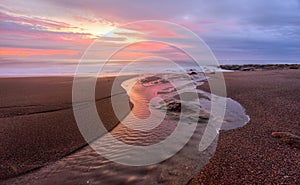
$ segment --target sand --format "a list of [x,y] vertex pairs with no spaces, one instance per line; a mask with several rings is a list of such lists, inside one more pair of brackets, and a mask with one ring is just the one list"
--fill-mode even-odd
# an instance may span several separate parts
[[[74,118],[72,107],[72,84],[73,78],[69,77],[28,77],[26,78],[1,78],[0,81],[0,138],[1,142],[0,149],[0,179],[4,179],[15,176],[46,165],[52,163],[86,145],[86,142],[81,135]],[[113,112],[110,99],[111,93],[111,88],[114,78],[113,77],[102,78],[97,81],[96,92],[97,110],[106,128],[110,130],[116,126],[119,122]],[[124,101],[119,101],[120,105],[125,104],[128,106],[128,96],[119,84],[116,93]],[[124,110],[123,115],[125,116],[129,110]]]
[[[251,120],[246,126],[234,130],[221,132],[219,138],[217,149],[214,155],[198,176],[191,180],[189,184],[259,184],[263,183],[270,184],[300,184],[300,150],[287,144],[272,136],[272,132],[289,132],[296,135],[300,135],[300,119],[298,110],[300,103],[300,70],[281,70],[279,71],[257,71],[225,73],[228,96],[242,104]],[[0,122],[1,130],[0,135],[1,143],[0,148],[1,152],[0,159],[0,178],[8,178],[51,163],[87,144],[79,132],[74,119],[71,102],[71,86],[72,78],[60,77],[47,78],[14,78],[0,79]],[[110,87],[114,78],[106,78],[99,80],[96,90],[98,110],[105,123],[106,128],[112,129],[118,122],[113,113],[110,102]],[[126,97],[125,92],[120,88],[120,96]],[[206,84],[202,89],[209,90]],[[128,103],[128,99],[124,104]]]
[[[251,119],[249,123],[244,127],[229,131],[224,131],[220,133],[216,151],[210,161],[198,175],[198,176],[191,180],[189,184],[300,184],[300,150],[281,141],[280,139],[272,137],[272,132],[288,132],[300,136],[300,117],[299,113],[300,101],[300,70],[276,70],[274,71],[261,71],[245,72],[225,73],[228,97],[235,99],[244,106]],[[207,84],[204,89],[208,90]]]

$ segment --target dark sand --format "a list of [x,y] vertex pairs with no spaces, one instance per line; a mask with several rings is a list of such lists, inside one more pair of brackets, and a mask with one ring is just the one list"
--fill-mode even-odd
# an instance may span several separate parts
[[[81,135],[74,118],[72,107],[72,84],[73,78],[69,77],[39,77],[33,78],[1,78],[0,81],[0,138],[1,142],[0,149],[0,179],[3,179],[15,176],[43,166],[55,161],[86,145],[86,142]],[[114,114],[111,104],[111,88],[114,78],[108,77],[109,78],[98,79],[96,87],[96,103],[98,112],[106,128],[110,130],[117,125],[119,121]],[[119,104],[128,106],[128,98],[124,90],[120,86],[116,93],[121,100]],[[125,117],[129,110],[125,108],[123,114]]]
[[[283,132],[289,132],[300,136],[300,117],[299,113],[300,101],[300,70],[294,70],[241,72],[229,73],[225,73],[228,97],[232,98],[243,105],[251,119],[249,123],[244,127],[229,131],[224,131],[220,133],[216,151],[210,161],[198,175],[198,176],[190,181],[190,184],[294,184],[300,184],[300,150],[281,141],[277,138],[272,137],[271,133],[276,131]],[[207,84],[204,89],[208,90]]]

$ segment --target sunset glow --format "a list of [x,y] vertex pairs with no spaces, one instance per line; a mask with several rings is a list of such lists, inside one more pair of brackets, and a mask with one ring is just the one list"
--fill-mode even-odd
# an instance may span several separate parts
[[[167,27],[154,27],[146,24],[140,27],[130,27],[125,25],[132,22],[152,19],[155,20],[168,21],[191,30],[205,41],[215,54],[218,60],[232,61],[245,60],[291,60],[295,61],[299,59],[300,40],[299,35],[299,26],[294,24],[293,20],[300,16],[299,2],[294,0],[287,3],[276,1],[272,4],[257,2],[248,2],[248,9],[241,5],[244,3],[235,2],[234,8],[229,5],[221,2],[219,7],[207,2],[205,6],[200,6],[201,2],[197,1],[192,1],[184,5],[180,1],[172,2],[172,9],[168,8],[170,2],[156,3],[148,3],[140,1],[135,3],[123,1],[114,4],[109,1],[89,1],[85,2],[64,0],[60,1],[45,1],[35,0],[28,2],[5,0],[0,3],[0,35],[1,45],[0,57],[7,65],[7,61],[25,61],[36,60],[40,56],[47,56],[47,58],[40,58],[41,62],[45,60],[50,61],[75,60],[79,61],[88,46],[98,39],[106,47],[121,44],[128,44],[158,38],[167,42],[173,39],[181,40],[181,47],[186,48],[195,47],[194,43],[179,32],[175,32]],[[158,51],[168,58],[175,58],[181,54],[170,51],[168,47],[162,47],[149,44],[135,47],[135,51],[119,54],[125,56],[143,56],[147,53],[154,54]],[[266,14],[259,14],[265,9],[265,5],[269,6],[270,13]],[[115,32],[113,31],[120,26],[124,28]],[[287,12],[284,15],[275,12]],[[102,54],[97,52],[95,58]],[[267,23],[266,20],[274,20]]]
[[0,185],[61,185],[106,185],[115,184],[134,185],[155,184],[159,185],[272,184],[300,184],[300,95],[300,0],[155,0],[0,0],[0,9]]

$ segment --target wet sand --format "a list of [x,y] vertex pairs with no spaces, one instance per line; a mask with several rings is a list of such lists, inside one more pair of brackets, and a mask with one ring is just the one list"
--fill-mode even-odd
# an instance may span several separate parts
[[[299,113],[300,101],[300,70],[276,70],[274,71],[260,71],[225,73],[228,97],[232,98],[243,105],[251,119],[249,123],[243,127],[234,130],[224,131],[220,133],[216,152],[210,161],[198,175],[188,183],[190,184],[300,184],[300,150],[283,142],[277,138],[272,137],[272,132],[289,132],[296,135],[300,135],[300,117]],[[209,90],[207,85],[200,88]]]
[[[4,179],[18,175],[54,162],[63,157],[86,145],[86,141],[81,136],[74,118],[72,107],[72,84],[73,78],[69,77],[27,77],[25,78],[1,78],[0,81],[0,138],[1,142],[0,149],[0,179]],[[99,114],[105,127],[110,130],[116,126],[119,122],[113,111],[110,100],[112,83],[115,78],[109,77],[98,79],[96,87],[96,105]],[[128,107],[128,100],[126,92],[119,86],[115,95],[121,97],[120,106],[123,104]],[[121,114],[125,116],[129,110],[125,109]]]

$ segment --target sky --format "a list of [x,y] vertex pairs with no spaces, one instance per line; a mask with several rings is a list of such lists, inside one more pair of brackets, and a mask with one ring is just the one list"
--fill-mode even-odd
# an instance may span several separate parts
[[[234,61],[238,63],[243,60],[272,61],[276,60],[282,62],[289,61],[300,63],[300,0],[272,0],[268,1],[254,0],[227,0],[217,1],[191,0],[187,1],[171,0],[156,1],[136,0],[35,0],[26,1],[12,0],[1,0],[0,5],[0,64],[1,68],[26,65],[27,66],[41,66],[45,64],[52,66],[66,65],[78,62],[89,46],[100,38],[102,46],[109,48],[114,45],[129,44],[152,38],[160,39],[167,42],[175,39],[180,40],[182,48],[198,47],[193,40],[188,38],[179,31],[172,30],[167,26],[145,25],[137,27],[123,27],[128,23],[145,20],[154,20],[167,21],[189,29],[199,36],[210,48],[218,60],[227,62]],[[185,60],[186,56],[176,48],[167,44],[157,43],[141,43],[132,45],[115,57],[116,60],[126,60],[132,56],[145,57],[155,55],[173,59]],[[95,59],[102,53],[94,54]]]

